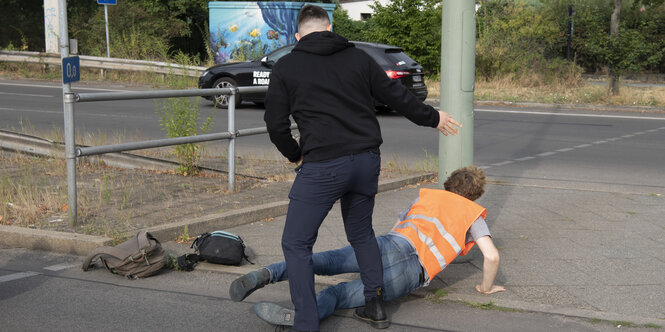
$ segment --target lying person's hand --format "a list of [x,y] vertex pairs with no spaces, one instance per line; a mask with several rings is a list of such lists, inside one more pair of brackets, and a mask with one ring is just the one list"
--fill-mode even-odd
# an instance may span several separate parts
[[488,295],[499,292],[502,292],[506,290],[505,287],[496,285],[494,285],[487,291],[482,290],[480,285],[476,285],[475,288],[479,293],[486,295]]

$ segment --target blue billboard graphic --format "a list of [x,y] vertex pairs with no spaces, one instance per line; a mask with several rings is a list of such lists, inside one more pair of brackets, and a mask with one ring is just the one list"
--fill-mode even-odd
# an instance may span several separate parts
[[[307,3],[299,2],[244,2],[224,1],[222,2],[209,2],[209,41],[216,63],[221,63],[256,60],[275,49],[296,42],[295,35],[297,31],[297,14],[301,7]],[[332,12],[335,8],[335,4],[314,3],[327,11],[332,23]]]

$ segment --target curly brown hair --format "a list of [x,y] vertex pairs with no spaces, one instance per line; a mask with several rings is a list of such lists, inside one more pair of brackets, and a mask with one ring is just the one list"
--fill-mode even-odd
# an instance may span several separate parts
[[474,201],[480,197],[481,197],[484,192],[484,187],[486,183],[486,177],[483,169],[473,166],[467,166],[453,171],[444,184],[444,188],[449,191],[460,195],[472,201]]

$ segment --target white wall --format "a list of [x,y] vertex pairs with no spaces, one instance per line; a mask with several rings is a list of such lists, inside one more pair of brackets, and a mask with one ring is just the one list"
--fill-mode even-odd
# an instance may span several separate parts
[[[349,17],[353,20],[361,20],[361,14],[365,13],[370,14],[374,13],[370,5],[374,3],[374,0],[369,1],[346,1],[340,3],[342,9],[347,11]],[[379,3],[384,6],[391,2],[391,0],[379,0]]]

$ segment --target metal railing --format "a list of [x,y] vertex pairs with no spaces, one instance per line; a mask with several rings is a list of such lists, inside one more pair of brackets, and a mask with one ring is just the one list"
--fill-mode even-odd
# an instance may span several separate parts
[[[235,191],[235,141],[237,137],[263,134],[267,133],[266,127],[235,130],[235,94],[265,92],[268,87],[240,87],[234,88],[197,89],[185,90],[136,91],[99,93],[64,93],[65,133],[65,157],[67,161],[67,178],[69,213],[71,224],[76,225],[77,211],[76,166],[76,158],[107,153],[169,146],[218,140],[228,139],[228,186],[231,191]],[[89,147],[75,147],[74,112],[74,104],[78,102],[89,102],[142,99],[206,96],[214,96],[216,95],[229,95],[228,102],[228,126],[226,132],[162,139]],[[296,125],[292,124],[290,129],[297,129]]]
[[[163,74],[173,74],[194,77],[199,77],[202,72],[206,70],[206,67],[194,66],[186,66],[174,63],[140,60],[112,58],[92,56],[79,55],[81,68],[90,68],[104,70],[116,70],[153,72]],[[55,54],[27,51],[10,51],[0,50],[0,61],[8,62],[46,64],[50,65],[59,66],[62,64],[61,59],[59,54]]]

